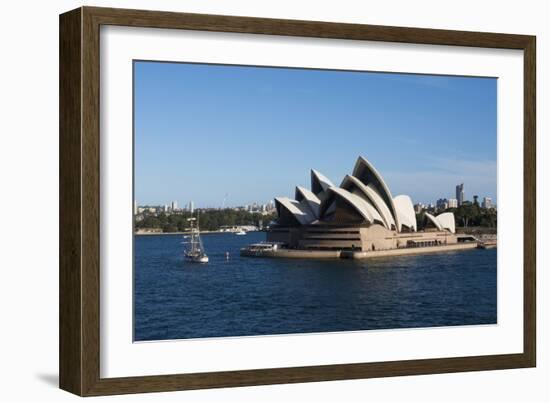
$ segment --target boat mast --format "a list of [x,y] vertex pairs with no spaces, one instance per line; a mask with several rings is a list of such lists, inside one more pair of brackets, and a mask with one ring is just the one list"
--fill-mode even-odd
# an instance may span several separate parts
[[196,247],[197,242],[196,237],[196,233],[195,228],[193,224],[196,219],[195,218],[191,216],[191,217],[187,219],[190,223],[191,237],[191,246],[190,251],[192,254],[196,252],[197,248]]
[[[199,218],[201,212],[197,211],[197,218],[193,217],[191,212],[191,217],[186,220],[190,223],[191,242],[191,246],[186,253],[187,258],[194,262],[207,263],[209,259],[205,252],[200,235],[200,231]],[[196,221],[196,226],[194,225],[194,221]]]

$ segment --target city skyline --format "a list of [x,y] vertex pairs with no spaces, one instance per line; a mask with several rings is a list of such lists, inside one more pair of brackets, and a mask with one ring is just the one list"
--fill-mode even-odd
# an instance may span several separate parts
[[[474,194],[496,201],[496,79],[376,73],[143,62],[135,62],[135,197],[142,205],[162,205],[178,199],[182,204],[194,199],[197,207],[241,206],[257,201],[268,201],[277,196],[293,196],[294,190],[288,183],[309,187],[309,168],[317,169],[338,185],[350,168],[348,160],[364,155],[378,167],[396,194],[410,194],[414,203],[433,203],[440,198],[453,198],[455,184],[465,183],[465,199],[472,199]],[[337,147],[347,143],[352,147]]]
[[[177,207],[178,201],[174,201],[159,203],[139,204],[136,199],[134,203],[134,210],[138,207],[164,207],[165,210],[188,210],[199,209],[218,209],[251,208],[255,207],[260,208],[264,206],[274,206],[274,199],[271,199],[264,202],[262,201],[256,201],[235,205],[225,205],[217,206],[213,205],[199,206],[201,205],[195,206],[193,199],[183,205],[185,206],[181,208],[174,208],[174,202]],[[441,197],[436,200],[428,201],[414,201],[414,205],[431,206],[438,207],[440,202],[446,202],[448,207],[444,208],[456,208],[460,205],[459,200],[453,197]],[[496,204],[492,198],[488,196],[482,196],[482,200],[479,204],[484,208],[496,207]],[[478,195],[473,195],[471,200],[465,197],[462,202],[473,202]],[[464,183],[459,184],[464,186]]]
[[[229,209],[247,207],[260,207],[275,203],[273,199],[262,202],[253,202],[237,205],[228,205],[224,206],[222,205],[218,206],[212,205],[193,205],[193,209],[222,209],[226,208]],[[191,210],[189,203],[194,201],[191,201],[183,204],[183,207],[172,207],[171,202],[167,203],[164,202],[160,203],[151,203],[141,204],[135,199],[135,208],[140,207],[159,207],[166,208],[169,210]],[[179,203],[178,201],[175,202]]]

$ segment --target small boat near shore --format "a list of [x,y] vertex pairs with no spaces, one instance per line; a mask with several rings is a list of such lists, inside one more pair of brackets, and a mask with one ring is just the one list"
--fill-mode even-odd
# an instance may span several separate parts
[[248,233],[242,229],[238,230],[240,231],[235,232],[235,235],[239,235],[240,236],[245,235]]

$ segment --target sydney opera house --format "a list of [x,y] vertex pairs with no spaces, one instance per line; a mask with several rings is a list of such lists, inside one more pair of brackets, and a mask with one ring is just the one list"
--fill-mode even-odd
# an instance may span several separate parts
[[455,234],[455,222],[453,213],[444,213],[437,216],[425,213],[426,225],[422,231],[417,231],[417,223],[412,201],[408,195],[398,195],[393,197],[387,184],[371,163],[363,157],[359,157],[351,175],[346,175],[339,187],[335,185],[327,178],[316,170],[311,170],[311,189],[297,186],[295,190],[295,198],[277,197],[275,201],[278,218],[267,234],[267,241],[281,243],[290,249],[311,250],[351,250],[364,252],[416,247],[423,247],[456,244],[458,240]]

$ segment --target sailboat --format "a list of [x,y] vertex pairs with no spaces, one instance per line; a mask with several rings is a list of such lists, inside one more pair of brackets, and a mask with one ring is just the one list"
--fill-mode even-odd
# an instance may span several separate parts
[[[209,259],[204,249],[200,235],[200,231],[198,221],[196,218],[192,217],[187,220],[191,223],[190,224],[191,231],[189,237],[190,241],[186,242],[189,246],[185,252],[185,258],[191,262],[198,263],[208,263]],[[196,220],[197,222],[196,228],[193,224]]]

